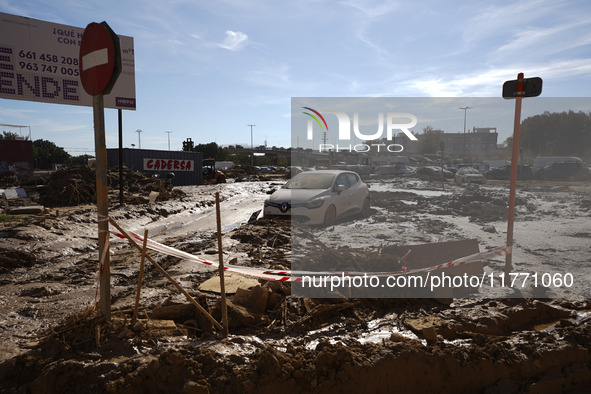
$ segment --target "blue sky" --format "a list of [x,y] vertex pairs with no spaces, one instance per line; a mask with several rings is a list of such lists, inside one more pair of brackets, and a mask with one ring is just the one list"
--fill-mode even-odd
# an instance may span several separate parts
[[[190,138],[197,143],[239,144],[250,145],[250,124],[254,124],[254,145],[290,146],[290,97],[499,97],[503,81],[516,78],[518,72],[544,78],[544,97],[588,97],[591,84],[591,2],[550,0],[507,1],[323,1],[225,0],[209,1],[187,0],[163,0],[81,2],[74,0],[0,0],[0,12],[84,28],[90,22],[107,21],[116,34],[134,37],[137,111],[123,111],[124,147],[138,143],[137,129],[141,129],[141,146],[147,149],[167,149],[169,135],[172,149],[181,149],[183,140]],[[94,152],[92,108],[0,99],[0,124],[31,125],[32,139],[49,139],[74,155]],[[106,109],[107,147],[117,147],[117,110]],[[456,132],[462,127],[464,111],[457,109],[458,128],[446,132]],[[509,136],[513,130],[500,129],[500,142]],[[471,123],[469,110],[467,128],[483,125]]]

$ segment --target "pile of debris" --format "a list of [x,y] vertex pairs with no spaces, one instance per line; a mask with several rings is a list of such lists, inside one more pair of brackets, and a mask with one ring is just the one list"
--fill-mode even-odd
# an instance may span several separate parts
[[[46,206],[71,206],[96,202],[96,173],[94,169],[86,166],[77,166],[59,170],[51,174],[40,194],[40,202]],[[123,172],[123,188],[126,193],[124,202],[135,204],[148,202],[148,195],[152,192],[158,192],[157,200],[164,201],[174,197],[179,198],[185,195],[181,190],[173,190],[169,181],[158,178],[148,178],[141,173],[124,167]],[[108,185],[110,190],[114,192],[119,189],[119,174],[118,169],[109,169],[108,174]],[[111,198],[116,199],[116,194],[112,194]]]
[[247,165],[241,165],[230,168],[224,171],[228,178],[234,178],[235,182],[253,181],[257,181],[284,180],[289,179],[290,173],[266,173],[262,174],[258,168]]
[[256,175],[258,172],[256,168],[252,166],[248,165],[240,165],[228,169],[224,171],[228,178],[246,178],[250,176]]

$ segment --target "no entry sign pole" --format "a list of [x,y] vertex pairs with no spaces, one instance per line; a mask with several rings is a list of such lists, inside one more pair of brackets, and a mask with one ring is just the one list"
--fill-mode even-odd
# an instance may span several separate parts
[[100,267],[100,307],[102,315],[106,320],[110,320],[111,308],[110,283],[110,262],[108,240],[109,236],[108,213],[108,203],[107,162],[105,132],[104,111],[104,105],[103,94],[93,95],[93,110],[95,142],[96,168],[96,185],[97,205],[98,227],[98,238],[99,256],[101,256]]
[[522,99],[525,97],[531,97],[540,96],[542,88],[542,79],[537,77],[533,78],[525,79],[523,73],[519,73],[516,80],[508,81],[503,84],[503,97],[507,99],[516,99],[515,105],[514,128],[512,147],[512,153],[510,179],[509,206],[508,210],[507,237],[506,245],[509,251],[506,255],[505,268],[505,276],[508,277],[512,269],[513,239],[515,208],[516,186],[519,152],[519,140]]
[[121,71],[121,57],[119,41],[118,37],[105,22],[99,24],[93,22],[88,25],[83,34],[80,46],[79,65],[81,80],[84,90],[93,97],[93,108],[95,143],[96,165],[96,185],[98,228],[98,242],[100,265],[100,307],[103,317],[109,321],[111,317],[110,274],[108,202],[107,165],[103,96],[111,91]]

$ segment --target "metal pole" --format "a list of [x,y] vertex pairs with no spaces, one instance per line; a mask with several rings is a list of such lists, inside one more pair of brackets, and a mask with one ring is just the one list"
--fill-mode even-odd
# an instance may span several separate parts
[[458,108],[464,110],[464,120],[463,139],[463,151],[462,160],[465,161],[465,156],[466,140],[465,142],[466,134],[466,124],[467,110],[472,108],[473,107],[467,106]]
[[138,134],[138,148],[141,149],[141,144],[140,133],[143,132],[141,129],[137,129],[136,131]]
[[253,124],[251,124],[246,126],[250,126],[251,136],[251,166],[254,166],[254,153],[253,136],[253,126],[257,126]]
[[95,137],[96,171],[96,185],[97,205],[98,227],[98,241],[100,261],[100,307],[103,317],[109,322],[111,318],[110,281],[110,261],[108,240],[109,236],[108,213],[107,161],[105,136],[104,105],[103,94],[93,96],[94,129]]
[[506,255],[505,270],[505,275],[507,278],[512,269],[512,259],[513,231],[515,208],[515,203],[517,170],[519,150],[519,141],[520,123],[522,100],[524,93],[523,89],[524,83],[524,74],[519,72],[517,79],[517,88],[515,108],[514,128],[513,139],[510,181],[509,208],[508,211],[507,240],[506,242],[508,251]]
[[168,149],[170,152],[170,133],[172,133],[172,131],[166,131],[165,133],[169,134],[168,135]]
[[123,153],[122,151],[123,145],[122,114],[122,109],[118,109],[118,121],[119,153],[118,151],[119,157],[119,195],[120,205],[122,206],[124,205],[123,196]]

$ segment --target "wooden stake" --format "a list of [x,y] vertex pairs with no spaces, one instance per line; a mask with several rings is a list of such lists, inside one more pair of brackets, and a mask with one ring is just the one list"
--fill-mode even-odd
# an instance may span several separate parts
[[[146,258],[176,287],[178,291],[184,295],[188,300],[214,324],[214,326],[221,330],[224,328],[216,321],[203,307],[170,276],[151,256],[146,254]],[[119,230],[121,234],[125,236],[133,246],[141,252],[141,248],[131,236],[123,229],[111,218],[109,218],[110,223]]]
[[138,313],[139,304],[143,274],[145,262],[146,250],[148,234],[148,230],[145,228],[144,234],[144,238],[143,242],[141,259],[139,275],[136,295],[135,304],[133,315],[131,323],[132,325],[136,322]]
[[223,328],[223,336],[227,337],[229,333],[228,327],[227,306],[226,301],[225,284],[224,273],[223,252],[222,245],[221,222],[220,203],[219,192],[216,192],[216,210],[217,232],[218,248],[219,270],[220,281],[221,303],[222,320]]

